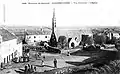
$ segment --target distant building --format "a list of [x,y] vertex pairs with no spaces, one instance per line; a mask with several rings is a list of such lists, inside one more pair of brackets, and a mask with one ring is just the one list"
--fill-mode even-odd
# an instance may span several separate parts
[[115,32],[110,32],[106,35],[108,36],[110,40],[114,37],[117,39],[120,37],[120,34]]
[[114,44],[116,41],[116,39],[120,38],[120,37],[119,33],[113,32],[111,32],[107,34],[107,43]]
[[26,42],[29,44],[33,44],[37,42],[46,41],[47,43],[50,39],[51,35],[44,35],[40,34],[42,35],[33,34],[33,35],[30,34],[26,36]]
[[11,33],[7,30],[3,28],[0,28],[0,64],[1,62],[8,63],[12,58],[22,56],[22,42],[18,41],[18,39],[15,35]]
[[113,33],[113,37],[117,38],[116,39],[120,38],[120,37],[119,33]]

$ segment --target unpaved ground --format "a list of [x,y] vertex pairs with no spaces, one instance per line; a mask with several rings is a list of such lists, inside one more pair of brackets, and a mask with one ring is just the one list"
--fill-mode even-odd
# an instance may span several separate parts
[[[46,53],[42,53],[41,58],[40,58],[36,60],[34,56],[35,52],[33,51],[31,51],[30,54],[30,62],[22,63],[13,63],[11,66],[7,66],[10,68],[6,69],[5,69],[1,71],[0,70],[0,74],[20,74],[18,73],[14,70],[21,71],[20,69],[23,69],[24,71],[24,66],[28,64],[28,63],[32,65],[37,67],[37,72],[44,72],[42,71],[47,70],[54,69],[53,59],[56,58],[58,62],[57,67],[60,68],[68,66],[73,66],[70,64],[65,63],[65,61],[79,61],[80,62],[90,57],[80,56],[71,56],[73,55],[68,56],[66,55],[67,51],[61,51],[64,53],[60,54],[56,54]],[[41,60],[42,56],[45,56],[44,66],[45,65],[43,68],[41,65]],[[75,50],[71,51],[69,52],[74,52]]]

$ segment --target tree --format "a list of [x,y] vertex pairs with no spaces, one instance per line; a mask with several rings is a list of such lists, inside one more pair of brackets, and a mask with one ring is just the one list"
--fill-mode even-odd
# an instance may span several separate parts
[[59,48],[63,48],[62,49],[67,46],[68,42],[67,44],[67,38],[64,36],[59,36],[58,40],[58,44]]
[[96,44],[100,44],[101,46],[101,44],[106,43],[106,35],[102,34],[100,35],[94,35],[93,38],[94,36],[94,41]]

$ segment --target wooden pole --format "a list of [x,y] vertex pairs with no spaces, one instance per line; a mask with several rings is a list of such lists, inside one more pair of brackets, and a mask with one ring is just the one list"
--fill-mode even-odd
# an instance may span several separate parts
[[4,58],[4,65],[6,62],[6,58]]
[[9,62],[8,57],[7,55],[7,64]]

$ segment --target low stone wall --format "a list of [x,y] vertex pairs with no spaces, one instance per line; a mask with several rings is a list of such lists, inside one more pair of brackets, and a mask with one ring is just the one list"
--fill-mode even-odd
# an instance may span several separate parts
[[78,71],[82,70],[86,70],[91,68],[91,65],[83,65],[85,66],[81,65],[83,66],[72,66],[60,68],[50,70],[39,73],[36,72],[36,73],[33,74],[71,74]]
[[104,66],[97,67],[93,67],[92,64],[77,66],[73,66],[60,68],[46,71],[39,73],[34,73],[37,74],[79,74],[77,73],[82,74],[120,74],[120,60],[113,60],[115,61],[111,61],[109,64],[105,64]]

